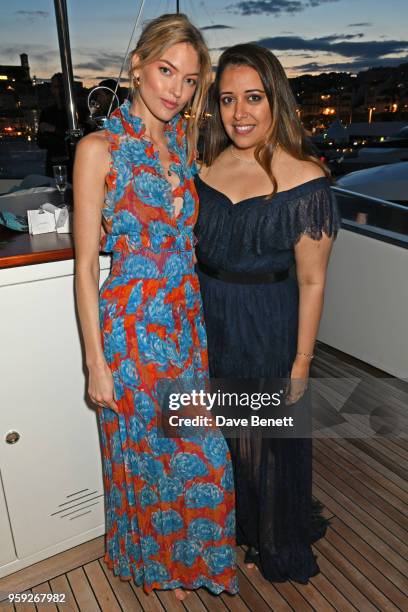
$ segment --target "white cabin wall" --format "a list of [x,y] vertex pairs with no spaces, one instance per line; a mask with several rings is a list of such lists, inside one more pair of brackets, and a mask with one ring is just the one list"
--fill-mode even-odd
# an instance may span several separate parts
[[334,246],[329,268],[323,315],[318,336],[319,340],[331,346],[400,378],[408,378],[408,250],[367,236],[342,229],[339,234]]

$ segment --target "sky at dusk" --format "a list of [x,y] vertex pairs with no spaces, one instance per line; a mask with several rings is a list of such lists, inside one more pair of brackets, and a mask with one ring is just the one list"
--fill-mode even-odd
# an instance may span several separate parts
[[[408,0],[386,0],[378,2],[371,0],[180,0],[180,9],[203,31],[215,63],[223,47],[242,42],[257,42],[270,49],[279,57],[289,77],[335,70],[357,72],[376,65],[393,66],[408,60]],[[67,0],[73,63],[75,77],[89,86],[106,77],[117,77],[120,69],[140,3],[136,0]],[[29,56],[32,76],[48,78],[60,68],[53,0],[15,0],[1,3],[0,11],[0,64],[19,65],[19,53],[26,52]],[[168,0],[146,0],[141,23],[166,12],[176,12],[176,2]],[[135,34],[134,43],[140,31],[140,26]]]

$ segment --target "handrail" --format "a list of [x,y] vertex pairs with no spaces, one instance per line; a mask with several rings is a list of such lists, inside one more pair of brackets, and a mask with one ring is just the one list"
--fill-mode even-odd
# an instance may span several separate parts
[[367,195],[349,190],[336,186],[331,186],[331,189],[341,194],[349,195],[363,199],[372,201],[373,202],[387,207],[406,212],[408,212],[408,207],[403,205],[392,202],[379,198],[372,196]]

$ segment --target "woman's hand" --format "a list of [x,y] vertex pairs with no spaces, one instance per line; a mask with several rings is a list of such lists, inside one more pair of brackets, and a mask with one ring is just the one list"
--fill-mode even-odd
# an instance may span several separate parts
[[286,395],[286,404],[291,405],[297,402],[304,394],[308,385],[310,366],[310,360],[308,357],[298,356],[295,360],[292,367],[289,386],[288,387]]
[[89,376],[88,393],[91,400],[100,407],[105,407],[110,408],[116,412],[118,411],[114,389],[114,383],[112,374],[107,364],[106,363],[99,366],[94,366],[89,369]]

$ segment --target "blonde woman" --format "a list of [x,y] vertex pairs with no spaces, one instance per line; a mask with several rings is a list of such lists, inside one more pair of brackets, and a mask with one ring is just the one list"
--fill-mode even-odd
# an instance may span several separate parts
[[[164,379],[176,380],[188,376],[205,378],[207,371],[206,341],[198,283],[193,264],[193,229],[197,214],[198,201],[193,180],[197,126],[210,76],[210,58],[201,34],[184,15],[168,14],[155,19],[146,26],[130,59],[131,98],[113,112],[102,131],[86,136],[78,145],[74,174],[75,204],[76,291],[89,375],[89,397],[97,404],[101,435],[106,505],[106,564],[122,579],[133,580],[148,592],[154,589],[174,589],[177,599],[184,599],[188,590],[206,586],[212,593],[237,592],[234,553],[234,492],[230,458],[224,438],[207,436],[200,443],[192,439],[159,437],[157,424],[160,418],[159,383]],[[113,254],[111,272],[98,294],[100,249]],[[182,115],[188,110],[188,124]],[[101,222],[104,230],[100,245]]]

